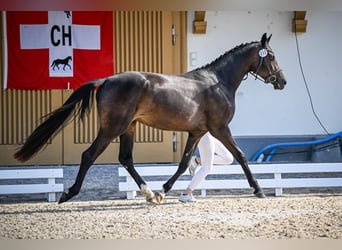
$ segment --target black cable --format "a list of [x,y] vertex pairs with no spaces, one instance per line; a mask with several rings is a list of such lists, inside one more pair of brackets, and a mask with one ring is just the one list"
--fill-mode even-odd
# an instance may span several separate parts
[[297,49],[298,58],[301,72],[306,89],[308,94],[312,111],[316,119],[319,123],[322,129],[324,130],[327,135],[331,135],[330,134],[325,127],[316,113],[313,103],[312,97],[306,80],[303,69],[302,64],[300,52],[298,43],[297,32],[295,32],[295,37]]

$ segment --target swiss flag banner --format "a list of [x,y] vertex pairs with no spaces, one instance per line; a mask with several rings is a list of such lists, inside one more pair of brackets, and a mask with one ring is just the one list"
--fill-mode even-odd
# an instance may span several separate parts
[[41,90],[44,89],[76,89],[85,82],[110,75],[114,74],[113,55],[113,16],[112,12],[59,11],[35,11],[33,12],[4,12],[5,53],[4,88],[13,89]]

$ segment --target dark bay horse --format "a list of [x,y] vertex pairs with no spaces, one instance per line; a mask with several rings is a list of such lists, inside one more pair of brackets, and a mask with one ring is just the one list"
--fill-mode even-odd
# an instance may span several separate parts
[[[225,145],[242,167],[249,183],[257,197],[265,197],[263,192],[250,170],[244,155],[235,142],[228,127],[235,110],[235,92],[246,74],[251,73],[260,78],[266,83],[271,83],[275,89],[283,89],[286,83],[285,78],[276,61],[274,54],[269,45],[270,38],[265,33],[259,41],[240,45],[227,52],[208,65],[194,70],[182,75],[169,75],[141,72],[127,72],[90,82],[77,89],[62,106],[48,115],[46,120],[33,131],[19,151],[15,152],[15,158],[21,161],[26,161],[39,151],[47,142],[69,120],[79,114],[81,119],[89,112],[95,91],[98,87],[96,95],[100,127],[97,137],[88,149],[83,152],[80,167],[74,184],[61,196],[59,203],[64,202],[78,194],[88,169],[114,138],[120,137],[120,144],[119,161],[129,172],[148,201],[153,202],[160,202],[176,181],[181,174],[185,172],[195,148],[201,137],[208,131]],[[183,155],[178,168],[174,175],[163,185],[162,192],[154,194],[134,168],[132,154],[135,128],[137,121],[162,130],[181,131],[188,131],[188,138]]]

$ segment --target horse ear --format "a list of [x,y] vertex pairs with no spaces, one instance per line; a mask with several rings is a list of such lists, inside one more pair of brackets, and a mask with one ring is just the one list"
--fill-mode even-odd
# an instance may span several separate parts
[[272,36],[272,33],[267,39],[267,43],[269,43]]
[[267,38],[267,33],[264,33],[261,39],[261,46],[264,47],[265,47],[266,43],[268,39]]

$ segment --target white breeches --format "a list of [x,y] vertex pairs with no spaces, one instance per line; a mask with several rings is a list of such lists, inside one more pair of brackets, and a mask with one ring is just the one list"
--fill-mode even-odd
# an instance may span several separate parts
[[225,164],[229,165],[233,162],[233,158],[232,154],[228,151],[222,143],[215,138],[208,132],[200,139],[198,146],[201,162],[201,166],[199,170],[195,174],[192,179],[188,187],[189,189],[194,190],[205,178],[210,172],[214,164]]

